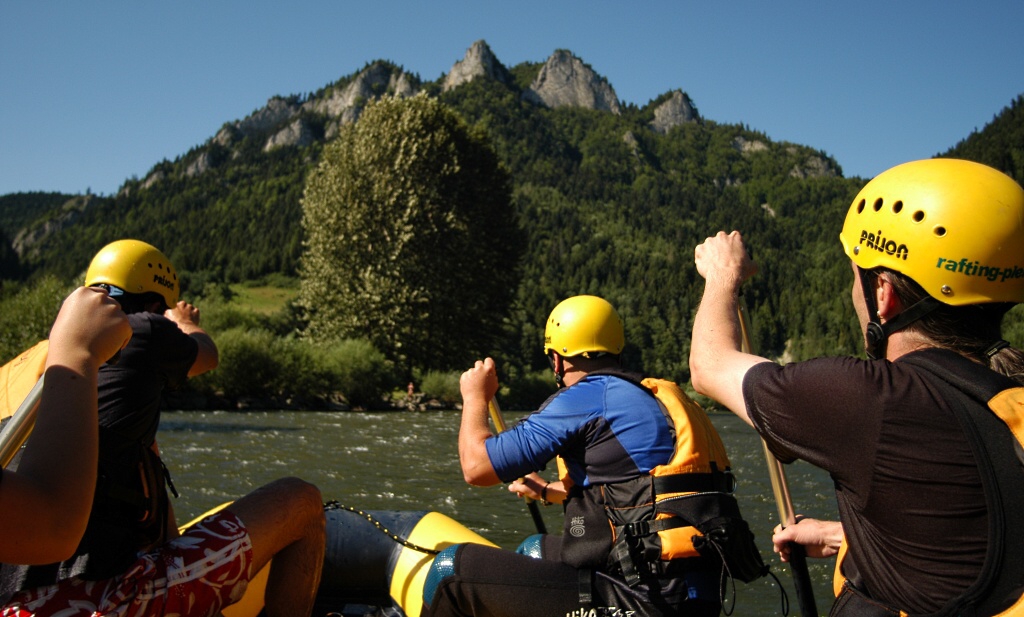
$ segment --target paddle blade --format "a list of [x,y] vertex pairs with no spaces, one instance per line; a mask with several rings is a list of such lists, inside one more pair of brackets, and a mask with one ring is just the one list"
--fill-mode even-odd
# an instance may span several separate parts
[[48,349],[48,340],[43,340],[21,354],[0,368],[0,420],[11,417],[17,410],[44,372]]

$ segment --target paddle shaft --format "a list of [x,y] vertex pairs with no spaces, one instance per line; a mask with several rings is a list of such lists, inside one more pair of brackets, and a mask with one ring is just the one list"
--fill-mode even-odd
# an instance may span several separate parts
[[0,433],[0,467],[4,468],[8,466],[28,437],[34,427],[36,415],[44,384],[44,377],[40,376],[36,383]]
[[[536,500],[526,497],[525,499],[536,529],[538,533],[543,534],[547,533],[545,524],[536,501]],[[506,430],[506,426],[496,400],[492,398],[488,403],[488,412],[497,432],[501,433]]]
[[[789,562],[793,576],[800,614],[805,617],[817,617],[818,615],[806,561],[806,549],[801,545],[791,541],[790,546]],[[772,453],[763,438],[762,442],[770,480],[777,506],[782,527],[786,527],[796,523],[792,500],[782,463]],[[738,312],[742,344],[741,348],[744,353],[752,354],[753,350],[751,341],[749,319],[742,305],[738,305]]]

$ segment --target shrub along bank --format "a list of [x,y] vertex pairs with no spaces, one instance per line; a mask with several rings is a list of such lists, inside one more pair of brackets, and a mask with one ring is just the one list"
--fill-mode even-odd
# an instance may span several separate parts
[[[201,325],[214,339],[221,355],[218,369],[191,380],[183,390],[168,393],[165,409],[235,410],[240,409],[365,410],[454,409],[460,402],[459,371],[413,371],[414,395],[408,396],[408,377],[400,376],[391,362],[367,340],[351,339],[319,344],[299,336],[303,323],[290,301],[287,287],[283,287],[276,307],[250,303],[248,293],[239,293],[226,286],[208,285],[194,302],[201,312]],[[6,362],[46,337],[63,300],[76,284],[45,276],[31,284],[7,287],[0,295],[0,363]],[[555,389],[549,377],[542,374],[529,374],[514,379],[503,376],[502,403],[508,409],[533,409]]]

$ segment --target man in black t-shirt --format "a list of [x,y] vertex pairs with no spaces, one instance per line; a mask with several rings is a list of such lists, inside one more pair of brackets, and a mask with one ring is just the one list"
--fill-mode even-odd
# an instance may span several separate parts
[[[781,366],[741,351],[737,311],[740,285],[756,271],[738,232],[716,234],[695,249],[696,267],[707,283],[693,326],[690,362],[692,385],[753,425],[779,460],[803,459],[828,471],[834,481],[840,518],[848,552],[841,566],[846,581],[832,615],[889,615],[946,611],[993,615],[1018,599],[1024,576],[1018,555],[1024,554],[1024,539],[1017,533],[1024,470],[1014,457],[1015,439],[986,404],[993,395],[1015,388],[1024,374],[1024,355],[1000,338],[1002,315],[1024,299],[1024,189],[1003,173],[978,163],[948,159],[911,162],[888,170],[868,183],[851,204],[840,238],[853,269],[852,302],[863,332],[869,359],[823,358]],[[787,537],[800,540],[812,535],[820,545],[811,554],[833,553],[839,528],[811,525],[813,533],[791,532]]]
[[[46,612],[70,603],[83,604],[102,614],[130,604],[136,615],[203,615],[239,600],[249,580],[274,557],[265,597],[267,616],[309,615],[318,585],[324,550],[324,518],[321,497],[317,488],[296,478],[285,478],[260,488],[195,526],[180,539],[167,494],[166,474],[155,438],[160,419],[160,401],[165,390],[182,386],[188,378],[216,368],[218,361],[217,346],[200,325],[200,310],[179,299],[179,284],[174,266],[156,247],[136,240],[121,240],[105,246],[94,258],[86,274],[86,286],[104,288],[127,313],[133,336],[116,360],[101,367],[98,378],[99,422],[99,468],[93,508],[86,532],[73,558],[59,564],[5,570],[2,582],[6,590],[21,589],[23,593],[15,597],[27,610]],[[46,592],[40,587],[61,582],[58,593]],[[80,581],[98,581],[97,585],[83,586]]]

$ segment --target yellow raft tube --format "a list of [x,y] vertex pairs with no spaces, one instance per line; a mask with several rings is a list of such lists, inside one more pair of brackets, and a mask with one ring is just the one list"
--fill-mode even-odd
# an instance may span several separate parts
[[[325,559],[319,590],[313,614],[362,615],[372,614],[399,617],[420,617],[422,605],[422,592],[429,568],[436,552],[454,544],[473,543],[496,546],[491,542],[444,514],[424,511],[360,511],[329,502],[325,507],[327,533]],[[223,617],[256,617],[262,608],[269,565],[254,577],[241,601],[224,609]],[[226,504],[202,515],[198,520],[226,506]]]

